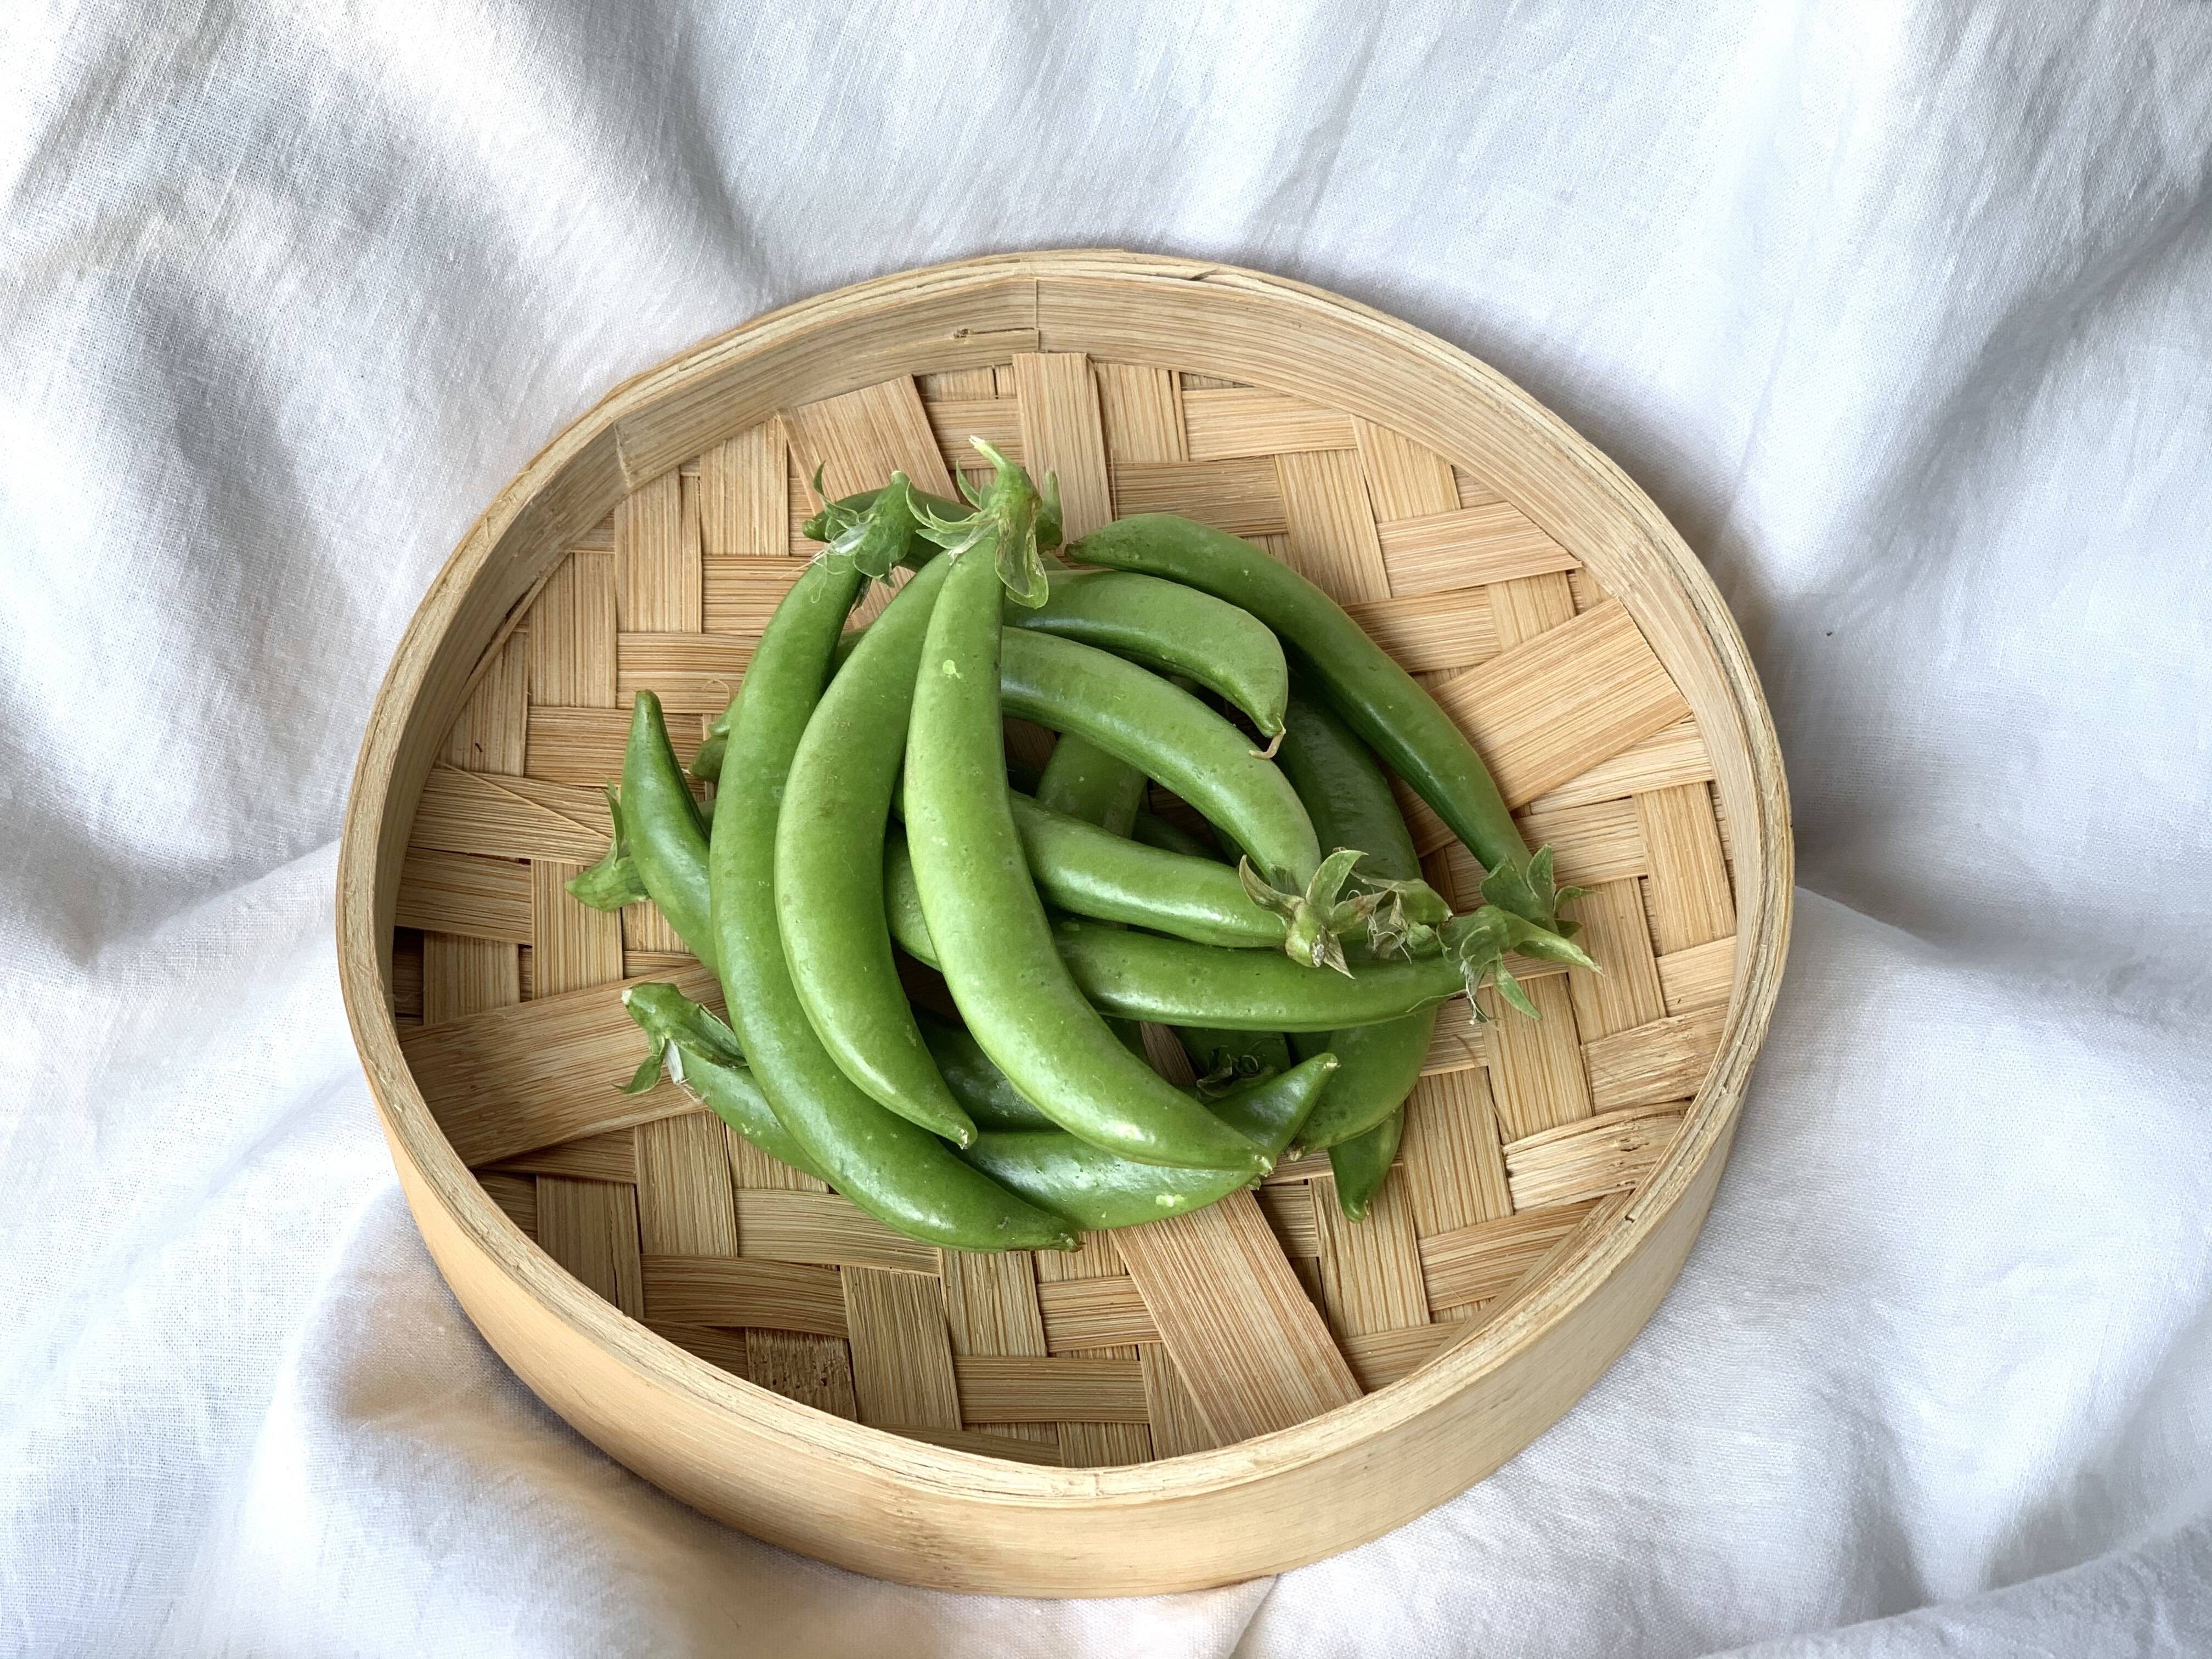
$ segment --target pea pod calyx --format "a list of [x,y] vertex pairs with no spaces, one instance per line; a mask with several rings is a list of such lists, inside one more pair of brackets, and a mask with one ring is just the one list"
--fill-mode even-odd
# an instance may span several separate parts
[[976,490],[963,478],[961,486],[975,509],[963,518],[940,516],[927,503],[911,502],[921,534],[942,546],[947,556],[957,557],[981,544],[993,548],[1001,582],[1017,603],[1033,609],[1043,605],[1050,593],[1042,553],[1060,544],[1062,520],[1056,473],[1048,471],[1042,495],[1024,468],[1010,462],[986,440],[971,436],[970,444],[994,465],[994,479],[987,489]]
[[605,790],[612,824],[609,849],[599,862],[563,884],[565,892],[586,907],[603,911],[617,910],[646,899],[648,896],[629,850],[618,788],[610,784]]

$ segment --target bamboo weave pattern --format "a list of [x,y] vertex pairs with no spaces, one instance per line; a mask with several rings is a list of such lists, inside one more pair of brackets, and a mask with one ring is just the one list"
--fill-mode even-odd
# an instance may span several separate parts
[[[893,1432],[1004,1457],[1077,1467],[1128,1463],[1204,1449],[1294,1423],[1407,1375],[1607,1224],[1665,1151],[1718,1045],[1735,965],[1729,848],[1704,744],[1681,697],[1628,617],[1565,550],[1475,476],[1388,429],[1274,391],[1074,354],[1026,354],[997,367],[891,380],[788,411],[638,488],[551,573],[488,658],[417,809],[398,901],[394,1006],[411,1069],[450,1140],[506,1212],[569,1273],[679,1346],[762,1387]],[[1174,510],[1250,538],[1327,588],[1431,690],[1480,747],[1533,845],[1555,846],[1560,880],[1595,889],[1576,906],[1602,977],[1516,963],[1544,1017],[1476,1025],[1449,1007],[1409,1112],[1398,1167],[1364,1223],[1342,1219],[1324,1157],[1282,1166],[1259,1189],[1197,1214],[1090,1239],[1075,1255],[963,1255],[915,1244],[744,1144],[669,1082],[639,1097],[617,1093],[646,1048],[614,991],[624,979],[670,978],[717,1007],[718,991],[650,905],[604,915],[568,899],[561,884],[604,852],[611,824],[599,787],[619,775],[633,692],[657,692],[684,758],[738,684],[758,631],[815,548],[799,534],[817,465],[832,496],[879,483],[894,466],[948,495],[975,434],[1060,483],[1071,538],[1120,514]],[[1474,903],[1481,871],[1410,793],[1403,797],[1431,882],[1456,903]]]

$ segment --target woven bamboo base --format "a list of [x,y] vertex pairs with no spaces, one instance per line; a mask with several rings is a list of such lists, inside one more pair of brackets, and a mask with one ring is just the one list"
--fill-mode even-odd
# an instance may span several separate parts
[[[1441,453],[1417,434],[1349,410],[1302,374],[1291,336],[1267,385],[1241,383],[1185,355],[1173,319],[1148,335],[1141,292],[1121,311],[1071,312],[1064,327],[933,331],[921,346],[884,341],[854,390],[792,402],[689,451],[678,433],[714,427],[712,374],[676,421],[644,409],[617,446],[614,510],[550,546],[533,586],[477,649],[458,717],[441,722],[389,896],[387,1006],[407,1073],[453,1153],[521,1232],[595,1296],[711,1367],[821,1413],[1000,1461],[1080,1470],[1180,1458],[1290,1429],[1420,1372],[1577,1267],[1630,1249],[1639,1188],[1667,1159],[1717,1176],[1729,1111],[1773,988],[1739,944],[1738,894],[1752,891],[1778,968],[1788,847],[1765,717],[1713,738],[1623,598],[1649,605],[1652,569],[1594,556],[1607,537],[1521,491],[1510,431],[1491,452]],[[1251,538],[1326,587],[1433,691],[1480,745],[1533,845],[1553,844],[1603,977],[1527,967],[1541,1021],[1447,1014],[1409,1111],[1400,1164],[1364,1223],[1342,1219],[1325,1158],[1282,1167],[1261,1188],[1198,1214],[1091,1239],[1077,1255],[968,1256],[915,1245],[743,1143],[667,1081],[641,1097],[617,1093],[645,1049],[616,994],[625,980],[670,977],[719,1006],[717,992],[650,905],[607,916],[568,898],[562,884],[604,851],[610,824],[599,787],[618,775],[632,693],[655,690],[685,755],[733,691],[765,619],[815,550],[799,532],[817,465],[832,495],[878,484],[895,467],[947,495],[975,434],[1060,482],[1071,538],[1121,514],[1174,510]],[[1404,795],[1432,884],[1472,904],[1480,871],[1410,793]],[[1165,1560],[1100,1573],[1100,1591],[1236,1576]],[[820,1551],[928,1583],[975,1579],[922,1556]],[[997,1587],[1081,1589],[1066,1565]],[[1759,815],[1756,881],[1737,861],[1744,815]],[[1721,1091],[1699,1091],[1725,1043],[1739,1062]]]

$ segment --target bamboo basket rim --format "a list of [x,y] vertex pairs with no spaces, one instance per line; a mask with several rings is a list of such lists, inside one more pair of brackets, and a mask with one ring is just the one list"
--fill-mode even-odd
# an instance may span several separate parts
[[[458,1226],[528,1296],[598,1347],[697,1402],[914,1486],[1039,1508],[1151,1502],[1230,1487],[1342,1450],[1346,1434],[1373,1440],[1422,1417],[1528,1346],[1617,1272],[1678,1202],[1694,1175],[1733,1133],[1746,1081],[1771,1018],[1791,924],[1794,866],[1787,788],[1771,718],[1745,641],[1710,576],[1663,514],[1613,461],[1504,374],[1446,341],[1370,307],[1306,283],[1224,263],[1099,247],[989,255],[887,274],[799,301],[714,336],[623,381],[556,434],[493,498],[440,569],[402,637],[368,718],[351,783],[337,867],[337,939],[342,996],[388,1140],[420,1171]],[[630,488],[675,460],[632,465],[629,419],[678,395],[686,386],[789,342],[829,317],[1012,277],[1227,285],[1352,322],[1466,384],[1553,439],[1657,556],[1689,604],[1720,671],[1753,786],[1757,884],[1740,906],[1735,980],[1717,1052],[1667,1154],[1619,1214],[1502,1312],[1407,1376],[1359,1399],[1291,1426],[1204,1452],[1104,1468],[1051,1468],[942,1447],[837,1417],[732,1377],[638,1324],[552,1263],[486,1194],[440,1130],[404,1058],[387,995],[392,894],[377,892],[379,830],[391,801],[400,746],[431,659],[420,647],[443,635],[504,534],[570,464],[608,434]]]

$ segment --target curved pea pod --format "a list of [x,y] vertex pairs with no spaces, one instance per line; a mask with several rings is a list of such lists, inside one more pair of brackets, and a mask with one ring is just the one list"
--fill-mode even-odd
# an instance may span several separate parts
[[1273,886],[1294,892],[1305,887],[1320,863],[1320,852],[1310,819],[1295,791],[1273,762],[1253,751],[1249,738],[1193,695],[1133,662],[1070,640],[1014,629],[1005,635],[997,670],[1005,709],[1064,734],[1074,734],[1164,785],[1230,833]]
[[1351,1221],[1363,1221],[1374,1198],[1387,1178],[1402,1136],[1404,1113],[1402,1105],[1363,1133],[1329,1147],[1328,1152],[1341,1212]]
[[[1052,925],[1052,938],[1079,993],[1102,1015],[1167,1024],[1274,1032],[1322,1032],[1401,1018],[1464,989],[1461,969],[1450,954],[1352,967],[1347,974],[1316,971],[1274,951],[1224,949],[1093,922],[1066,918]],[[927,965],[942,968],[933,928],[924,911],[906,838],[893,834],[886,838],[884,883],[886,916],[898,947]]]
[[1287,664],[1279,639],[1263,623],[1240,607],[1182,583],[1129,572],[1050,572],[1050,594],[1042,607],[1008,615],[1007,622],[1026,630],[1053,634],[1123,656],[1164,672],[1183,674],[1244,712],[1265,736],[1280,734],[1289,687]]
[[1058,1128],[1053,1121],[1024,1098],[983,1052],[965,1027],[918,1008],[915,1016],[921,1035],[948,1087],[981,1130],[987,1132],[1048,1131]]
[[769,1156],[818,1180],[825,1177],[776,1117],[750,1071],[733,1031],[711,1012],[689,999],[673,984],[650,982],[630,987],[622,994],[625,1010],[653,1042],[653,1049],[626,1090],[643,1093],[663,1070],[735,1130]]
[[[962,1155],[1000,1183],[1085,1229],[1102,1230],[1135,1225],[1205,1207],[1252,1183],[1252,1176],[1241,1173],[1164,1169],[1120,1159],[1062,1132],[986,1133]],[[1212,1103],[1213,1115],[1275,1156],[1280,1156],[1335,1068],[1333,1057],[1323,1054]]]
[[1025,858],[1042,897],[1059,909],[1102,921],[1115,921],[1200,942],[1233,948],[1281,948],[1286,933],[1285,920],[1253,902],[1235,870],[1222,863],[1152,848],[1015,793],[1010,799]]
[[636,694],[625,749],[621,805],[629,853],[646,893],[685,944],[711,971],[716,967],[707,877],[707,830],[670,739],[658,697],[647,690]]
[[[1173,514],[1145,514],[1120,520],[1085,536],[1069,550],[1082,562],[1170,578],[1202,589],[1249,611],[1297,652],[1332,706],[1430,805],[1488,870],[1526,871],[1531,855],[1489,771],[1468,739],[1430,695],[1324,592],[1287,565],[1241,538]],[[1526,918],[1550,927],[1550,911]]]
[[1146,778],[1127,764],[1078,736],[1069,735],[1057,739],[1037,780],[1035,793],[1037,802],[1052,811],[1100,827],[1118,837],[1126,837],[1133,827],[1146,790]]
[[[1072,1133],[1136,1162],[1261,1173],[1270,1162],[1257,1146],[1196,1105],[1125,1048],[1079,993],[1063,966],[1022,852],[1006,784],[999,672],[1001,570],[1010,562],[1032,562],[1036,495],[1020,469],[1002,465],[979,523],[984,536],[949,554],[954,563],[930,621],[911,715],[904,799],[914,880],[940,969],[973,1036],[1021,1094]],[[1038,635],[1008,637],[1073,653],[1090,649]],[[1145,672],[1099,652],[1089,653],[1143,675]]]
[[884,829],[905,746],[906,724],[928,618],[949,568],[941,561],[926,567],[895,597],[816,705],[793,757],[777,822],[774,877],[775,908],[792,983],[821,1042],[845,1075],[879,1104],[959,1146],[972,1140],[976,1128],[950,1091],[925,1046],[896,973],[880,886]]
[[[1415,934],[1424,939],[1443,917],[1443,902],[1421,883],[1419,860],[1388,780],[1365,746],[1328,707],[1300,691],[1291,696],[1279,763],[1300,793],[1320,832],[1334,845],[1360,846],[1367,854],[1354,876],[1393,884],[1387,903],[1372,920],[1386,955],[1411,949]],[[1337,1053],[1342,1066],[1302,1131],[1302,1144],[1315,1149],[1332,1148],[1373,1132],[1400,1110],[1416,1084],[1432,1042],[1440,1010],[1432,1006],[1395,1020],[1296,1040],[1300,1053],[1325,1048]]]
[[737,771],[718,794],[708,854],[713,922],[731,1022],[773,1112],[825,1179],[860,1207],[907,1236],[947,1248],[973,1250],[1073,1248],[1075,1241],[1064,1222],[1020,1199],[960,1161],[941,1140],[878,1104],[848,1079],[816,1034],[790,975],[775,903],[775,831],[791,763],[819,696],[832,647],[858,591],[861,574],[825,561],[814,565],[795,583],[772,617],[750,665],[731,731],[728,755]]

